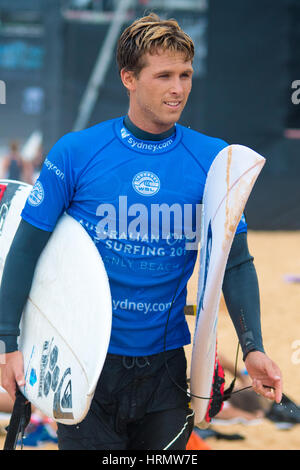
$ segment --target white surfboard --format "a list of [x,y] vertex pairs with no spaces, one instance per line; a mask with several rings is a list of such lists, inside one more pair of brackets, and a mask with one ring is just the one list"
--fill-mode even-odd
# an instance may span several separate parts
[[[26,384],[22,391],[29,401],[48,416],[61,423],[68,424],[75,424],[81,421],[87,414],[106,355],[110,337],[112,312],[111,297],[107,275],[101,257],[90,237],[80,223],[65,213],[60,219],[37,263],[31,290],[22,317],[20,328],[19,348],[23,353]],[[0,179],[0,191],[3,186],[5,190],[0,201],[0,239],[1,277],[5,259],[20,220],[20,214],[30,191],[32,186]]]
[[249,148],[239,145],[231,145],[222,150],[214,160],[208,173],[204,192],[200,248],[200,266],[198,284],[197,309],[196,321],[192,352],[190,389],[191,394],[201,398],[192,397],[191,406],[195,413],[195,424],[202,426],[206,426],[205,417],[208,407],[212,384],[216,353],[216,345],[219,305],[224,274],[229,253],[237,227],[254,184],[265,162],[264,158]]
[[[0,283],[2,278],[3,269],[6,257],[10,247],[11,243],[21,219],[20,213],[31,190],[31,185],[13,180],[0,179]],[[12,210],[10,211],[11,206]]]

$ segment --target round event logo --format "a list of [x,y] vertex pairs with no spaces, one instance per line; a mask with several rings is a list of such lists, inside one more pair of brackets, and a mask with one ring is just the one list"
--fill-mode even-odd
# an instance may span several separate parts
[[34,186],[28,198],[28,203],[33,206],[35,207],[40,205],[42,202],[44,198],[44,189],[42,183],[39,181],[37,181]]
[[148,171],[142,171],[144,172],[140,172],[134,176],[132,183],[134,190],[138,193],[144,196],[151,196],[157,194],[160,188],[160,181],[158,177],[153,173]]

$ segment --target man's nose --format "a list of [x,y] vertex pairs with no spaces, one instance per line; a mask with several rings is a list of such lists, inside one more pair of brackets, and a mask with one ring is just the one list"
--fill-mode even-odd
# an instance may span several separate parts
[[180,79],[181,78],[174,78],[171,85],[170,90],[171,93],[174,94],[180,95],[181,94],[183,89],[182,83]]

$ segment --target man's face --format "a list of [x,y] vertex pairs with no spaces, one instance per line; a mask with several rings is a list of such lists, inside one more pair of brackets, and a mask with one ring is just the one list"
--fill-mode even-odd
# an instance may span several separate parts
[[135,125],[149,132],[156,133],[164,132],[170,128],[178,121],[186,103],[191,90],[193,69],[191,61],[187,61],[183,53],[174,53],[161,51],[151,56],[148,52],[144,58],[145,65],[136,78],[132,72],[127,72],[129,81],[123,80],[124,85],[130,90],[130,101],[129,116]]

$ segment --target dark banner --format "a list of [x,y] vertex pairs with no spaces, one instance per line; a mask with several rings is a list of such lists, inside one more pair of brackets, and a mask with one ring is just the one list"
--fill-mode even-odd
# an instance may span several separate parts
[[37,17],[34,26],[31,21],[26,21],[26,32],[24,35],[24,26],[19,24],[13,23],[15,19],[14,14],[10,15],[4,15],[4,21],[1,26],[0,31],[0,78],[5,84],[6,93],[5,104],[0,106],[0,140],[7,144],[11,140],[17,139],[23,142],[35,129],[40,129],[42,116],[45,108],[45,91],[43,82],[43,78],[46,56],[46,52],[43,33],[44,29],[40,18]]
[[300,229],[300,207],[298,203],[300,194],[299,176],[300,170],[300,142],[295,131],[287,130],[291,125],[299,129],[300,106],[292,102],[292,81],[300,79],[299,70],[299,28],[299,8],[296,1],[279,0],[275,2],[271,0],[243,0],[243,2],[215,0],[209,3],[208,30],[208,51],[204,131],[209,134],[219,136],[231,143],[239,143],[251,147],[266,157],[267,161],[250,197],[246,211],[249,227],[255,229]]
[[42,131],[46,141],[56,139],[60,132],[59,118],[61,107],[61,52],[63,48],[61,29],[62,20],[60,0],[18,0],[10,1],[0,0],[0,79],[5,85],[6,96],[4,104],[0,106],[0,146],[8,146],[11,141],[17,140],[22,146],[34,131]]

